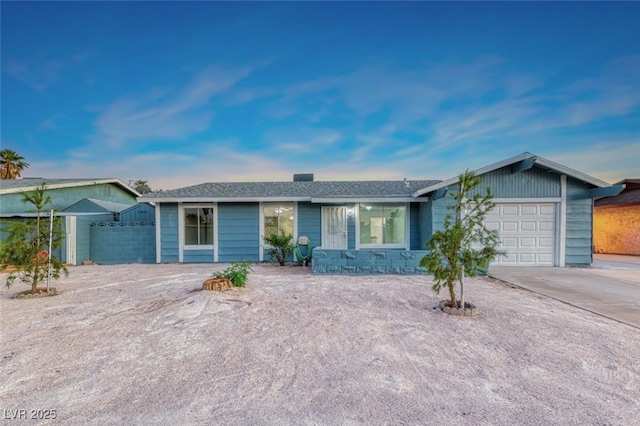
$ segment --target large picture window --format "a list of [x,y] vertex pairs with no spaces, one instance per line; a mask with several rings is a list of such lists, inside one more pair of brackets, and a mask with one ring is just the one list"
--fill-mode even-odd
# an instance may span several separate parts
[[190,207],[184,209],[184,244],[188,246],[193,246],[214,245],[214,215],[212,207]]
[[272,205],[264,205],[263,212],[264,210],[264,235],[267,236],[273,233],[278,234],[283,231],[288,234],[294,235],[294,207],[293,203],[282,203],[284,204]]
[[382,246],[404,248],[406,244],[406,205],[382,204],[359,204],[359,241],[361,246]]

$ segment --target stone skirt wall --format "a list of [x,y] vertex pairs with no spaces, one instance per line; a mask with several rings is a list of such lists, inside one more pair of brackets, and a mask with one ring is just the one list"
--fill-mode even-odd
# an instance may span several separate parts
[[426,269],[419,265],[421,258],[428,252],[423,250],[388,250],[384,249],[374,250],[331,250],[315,248],[312,255],[312,273],[319,274],[360,275],[383,274],[426,274]]

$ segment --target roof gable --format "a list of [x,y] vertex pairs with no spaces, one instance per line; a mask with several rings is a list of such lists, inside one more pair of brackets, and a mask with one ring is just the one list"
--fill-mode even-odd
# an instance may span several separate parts
[[[606,182],[598,179],[560,164],[551,161],[527,152],[519,155],[475,170],[474,173],[479,176],[501,168],[522,164],[529,163],[529,166],[534,166],[553,171],[559,174],[563,174],[581,181],[592,185],[596,187],[606,187],[611,186]],[[412,196],[417,197],[455,184],[459,181],[457,176],[451,178],[423,188],[413,193]]]
[[135,196],[139,196],[140,194],[120,180],[116,178],[86,178],[75,179],[24,178],[20,179],[12,179],[0,180],[0,194],[6,194],[24,192],[36,190],[43,184],[47,184],[47,190],[78,187],[102,184],[114,184],[129,192]]

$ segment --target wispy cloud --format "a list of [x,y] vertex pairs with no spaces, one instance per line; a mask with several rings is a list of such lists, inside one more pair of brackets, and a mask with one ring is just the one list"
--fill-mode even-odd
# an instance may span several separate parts
[[211,101],[213,97],[222,93],[229,89],[252,72],[252,67],[233,68],[218,66],[211,66],[194,77],[192,81],[181,87],[157,88],[141,94],[127,95],[120,97],[105,108],[95,122],[96,132],[95,139],[115,147],[128,142],[178,140],[183,140],[189,136],[203,131],[209,128],[216,109]]
[[90,55],[89,51],[62,58],[46,58],[44,54],[40,54],[30,59],[22,60],[9,58],[4,61],[4,70],[6,74],[23,82],[31,87],[38,92],[42,92],[51,84],[58,80],[63,70],[76,66],[83,62]]

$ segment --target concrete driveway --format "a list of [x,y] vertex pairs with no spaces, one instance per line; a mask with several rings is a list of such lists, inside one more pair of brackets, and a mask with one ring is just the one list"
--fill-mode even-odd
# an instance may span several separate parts
[[492,277],[516,286],[556,299],[576,307],[598,314],[640,329],[640,257],[630,256],[602,255],[594,255],[594,261],[591,268],[491,267],[489,274]]

